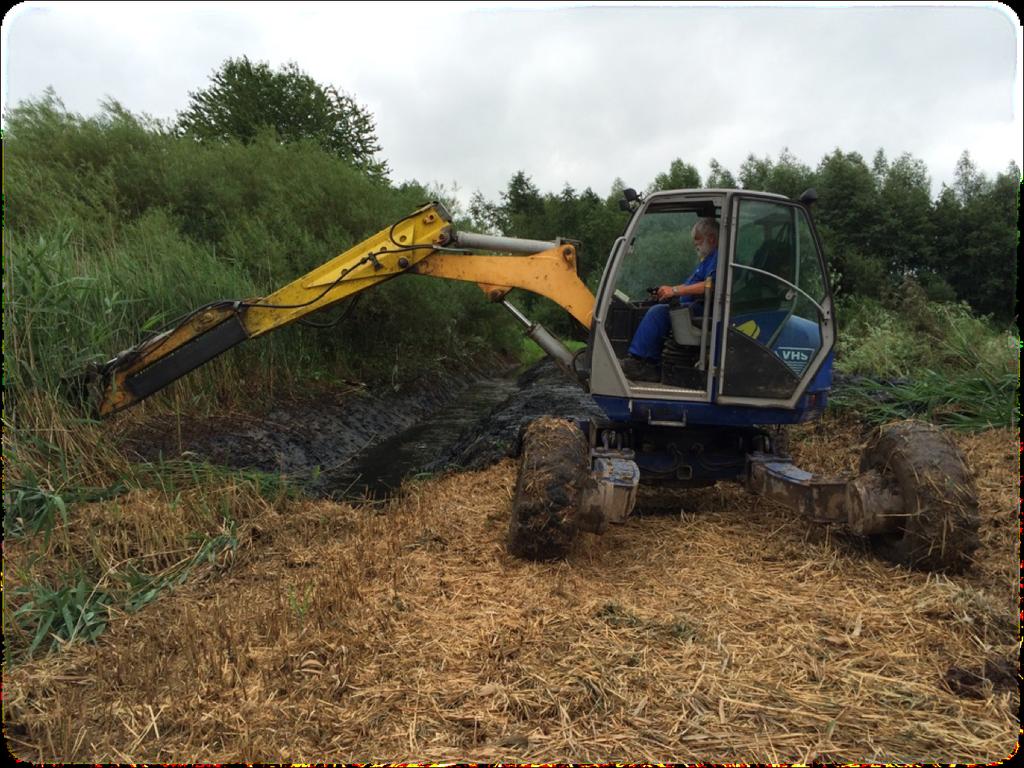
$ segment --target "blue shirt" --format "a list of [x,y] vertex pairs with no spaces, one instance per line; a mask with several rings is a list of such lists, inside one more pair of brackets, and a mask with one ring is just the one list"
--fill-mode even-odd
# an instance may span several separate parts
[[[704,282],[710,276],[714,276],[717,265],[717,246],[698,265],[689,278],[685,281],[684,285],[691,285]],[[703,296],[685,296],[680,299],[680,306],[692,305],[691,316],[696,319],[700,318],[703,313]]]

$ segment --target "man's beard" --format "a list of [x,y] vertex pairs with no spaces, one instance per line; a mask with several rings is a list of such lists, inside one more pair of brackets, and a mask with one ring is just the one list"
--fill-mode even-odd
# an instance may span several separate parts
[[708,256],[714,248],[710,243],[704,242],[695,248],[698,257],[702,260]]

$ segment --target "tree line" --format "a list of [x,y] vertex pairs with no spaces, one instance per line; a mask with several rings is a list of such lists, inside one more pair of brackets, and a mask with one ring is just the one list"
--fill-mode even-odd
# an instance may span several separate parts
[[[750,189],[778,193],[794,199],[813,186],[819,196],[813,211],[829,263],[834,290],[841,296],[881,298],[909,277],[917,280],[932,301],[966,301],[974,311],[1005,323],[1015,319],[1017,222],[1021,171],[1011,160],[1006,170],[992,178],[979,171],[966,149],[957,162],[952,186],[944,185],[933,200],[929,175],[924,162],[907,153],[890,160],[880,148],[869,163],[860,153],[835,149],[812,168],[784,149],[777,158],[749,155],[735,175],[712,159],[708,176],[703,179],[695,166],[677,158],[647,186],[646,191],[705,187]],[[582,240],[585,250],[580,269],[584,279],[594,287],[615,238],[620,234],[625,220],[617,205],[626,183],[617,178],[605,198],[588,188],[580,192],[567,183],[559,193],[542,193],[523,170],[514,174],[496,202],[474,193],[466,212],[470,225],[518,237],[549,238],[555,233]]]
[[[954,183],[932,199],[930,176],[924,162],[907,153],[890,160],[880,148],[871,160],[837,148],[812,168],[784,148],[777,158],[749,155],[735,175],[712,158],[708,176],[704,180],[694,165],[677,158],[647,186],[647,190],[709,187],[755,189],[797,198],[806,188],[815,187],[819,196],[816,218],[829,259],[835,289],[841,294],[880,298],[890,286],[912,275],[935,301],[965,300],[975,311],[1007,322],[1015,316],[1013,287],[1016,283],[1016,228],[1021,172],[1013,162],[993,179],[980,172],[965,149],[956,165]],[[277,71],[244,58],[227,60],[212,76],[208,88],[190,94],[190,104],[179,116],[174,130],[192,138],[249,141],[269,126],[282,142],[313,139],[326,151],[347,160],[376,179],[387,179],[388,164],[376,158],[381,149],[371,114],[348,95],[316,82],[291,62]],[[499,201],[489,201],[477,191],[468,211],[471,225],[511,236],[549,238],[556,234],[581,240],[588,253],[582,265],[583,277],[592,283],[623,224],[617,201],[625,184],[618,178],[604,199],[588,188],[579,193],[568,182],[560,192],[543,194],[523,170],[513,175]]]

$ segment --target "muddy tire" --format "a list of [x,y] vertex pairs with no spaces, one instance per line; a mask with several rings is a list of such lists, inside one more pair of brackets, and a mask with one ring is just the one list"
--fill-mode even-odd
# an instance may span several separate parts
[[589,449],[584,435],[573,422],[552,417],[542,417],[531,423],[523,434],[520,465],[507,539],[507,549],[514,556],[532,560],[549,560],[564,557],[568,552],[577,531],[575,516],[579,497],[589,477]]
[[957,572],[970,565],[972,553],[978,548],[978,503],[975,485],[962,454],[949,437],[930,424],[908,421],[884,426],[875,433],[863,452],[860,465],[862,471],[876,469],[899,488],[903,499],[903,516],[897,530],[870,536],[869,541],[875,552],[887,560],[920,570]]

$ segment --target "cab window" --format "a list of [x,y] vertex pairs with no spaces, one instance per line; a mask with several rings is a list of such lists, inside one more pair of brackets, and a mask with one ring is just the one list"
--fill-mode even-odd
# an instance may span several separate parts
[[630,245],[630,249],[619,273],[616,288],[633,301],[643,301],[648,299],[647,289],[667,284],[678,284],[683,282],[697,266],[698,257],[693,246],[691,231],[697,220],[696,212],[675,210],[670,207],[660,208],[652,206],[639,222]]

